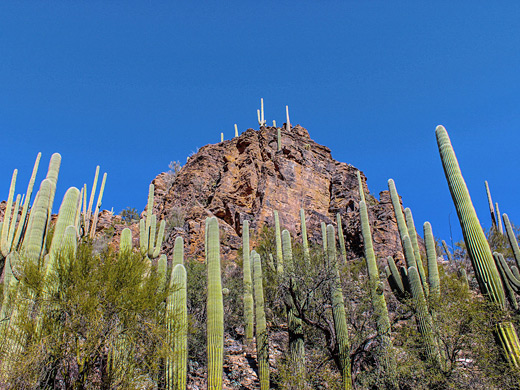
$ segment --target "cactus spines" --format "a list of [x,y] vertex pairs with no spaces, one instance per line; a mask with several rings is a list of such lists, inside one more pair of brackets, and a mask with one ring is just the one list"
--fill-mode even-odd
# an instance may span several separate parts
[[178,264],[184,264],[184,240],[182,236],[178,236],[175,240],[173,254],[173,267],[174,267]]
[[339,271],[337,264],[335,233],[334,227],[331,224],[326,227],[327,241],[327,259],[328,263],[332,268],[333,276],[334,280],[331,289],[331,293],[333,317],[338,349],[340,368],[343,384],[342,389],[352,389],[352,384],[350,360],[350,346],[343,293],[341,286],[341,281]]
[[250,345],[252,341],[254,330],[254,308],[252,287],[253,283],[251,273],[251,269],[249,239],[249,221],[245,220],[243,223],[242,235],[243,247],[242,253],[243,259],[243,277],[244,295],[243,299],[244,307],[245,332],[246,344]]
[[500,218],[500,214],[495,214],[495,209],[494,211],[493,203],[490,191],[489,186],[487,181],[485,181],[485,184],[488,202],[493,227],[497,228],[497,219]]
[[182,390],[186,389],[187,372],[187,359],[188,355],[187,338],[188,327],[187,318],[187,296],[186,271],[183,264],[178,264],[173,267],[170,283],[171,287],[171,291],[167,299],[167,324],[169,331],[169,339],[171,351],[166,360],[166,389],[171,390]]
[[260,389],[263,390],[269,390],[270,375],[269,374],[269,355],[268,336],[266,324],[266,319],[264,305],[261,259],[259,254],[255,252],[252,258],[253,262],[254,292],[255,298],[256,334],[257,357],[259,369]]
[[370,228],[366,203],[362,200],[360,203],[360,214],[363,240],[365,256],[368,271],[370,287],[370,294],[376,322],[377,331],[381,341],[382,357],[381,361],[383,371],[388,379],[389,387],[397,389],[397,369],[392,341],[390,336],[391,328],[386,301],[383,292],[383,288],[379,287],[381,283],[372,241],[372,237]]
[[206,260],[208,280],[207,289],[207,348],[208,370],[208,390],[222,390],[223,361],[223,341],[224,321],[223,300],[221,279],[220,258],[219,227],[216,216],[208,219],[207,256]]
[[423,338],[424,345],[426,349],[426,356],[433,364],[440,365],[440,356],[438,346],[433,333],[433,323],[432,318],[428,310],[426,301],[419,274],[415,267],[408,267],[408,274],[410,286],[418,329]]
[[305,214],[303,207],[300,211],[301,230],[302,238],[302,242],[304,259],[307,265],[310,265],[310,255],[308,241],[307,231],[306,227]]
[[504,223],[508,240],[512,249],[514,257],[516,261],[516,265],[520,267],[520,249],[514,232],[508,216],[505,212],[502,216]]
[[275,229],[276,251],[276,260],[277,272],[279,275],[283,274],[284,270],[282,247],[281,230],[280,225],[278,211],[274,210],[273,213],[274,213]]
[[424,239],[425,243],[427,260],[428,270],[428,280],[430,292],[433,298],[438,300],[440,297],[440,283],[438,267],[437,260],[437,256],[435,246],[435,242],[430,222],[425,222],[423,225]]
[[[505,296],[500,276],[494,261],[492,253],[481,226],[472,203],[471,198],[463,177],[449,137],[444,127],[438,126],[435,131],[439,150],[445,174],[459,219],[468,253],[474,269],[481,292],[500,307],[505,309]],[[513,325],[509,321],[497,325],[496,329],[503,349],[508,359],[517,368],[520,364],[520,345]]]

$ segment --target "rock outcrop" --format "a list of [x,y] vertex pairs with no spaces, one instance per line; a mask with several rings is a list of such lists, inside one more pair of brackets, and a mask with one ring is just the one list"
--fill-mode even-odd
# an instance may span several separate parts
[[[241,246],[241,227],[244,220],[250,220],[252,232],[266,224],[273,226],[273,210],[278,210],[282,227],[288,229],[296,239],[300,234],[299,208],[305,208],[309,238],[313,242],[321,242],[320,222],[336,224],[336,213],[341,214],[349,259],[363,257],[363,251],[359,215],[359,199],[356,167],[333,159],[329,148],[318,144],[311,139],[307,130],[299,126],[294,126],[289,133],[282,128],[282,148],[277,152],[277,129],[273,127],[263,127],[258,131],[249,129],[238,137],[216,144],[206,145],[189,158],[185,166],[175,175],[163,172],[153,180],[155,187],[155,199],[154,212],[167,221],[168,230],[172,233],[164,244],[166,253],[171,253],[175,237],[180,233],[185,237],[187,255],[202,258],[204,251],[204,222],[206,217],[215,216],[220,220],[222,254],[232,260]],[[388,192],[383,190],[378,200],[368,192],[365,174],[361,174],[367,198],[376,254],[380,259],[390,255],[398,259],[402,258],[396,221]]]

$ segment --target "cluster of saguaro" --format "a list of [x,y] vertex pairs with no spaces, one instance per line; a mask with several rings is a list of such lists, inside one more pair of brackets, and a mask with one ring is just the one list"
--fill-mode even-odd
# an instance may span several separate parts
[[[391,337],[391,328],[387,305],[383,292],[384,290],[381,284],[375,255],[373,247],[372,238],[367,209],[365,201],[360,200],[360,215],[365,257],[367,265],[371,301],[373,307],[377,330],[381,345],[381,367],[387,382],[387,387],[395,389],[398,388],[397,383],[397,368],[394,349]],[[359,180],[359,185],[360,199],[364,198],[364,191]]]
[[[505,309],[505,294],[501,279],[488,243],[476,214],[449,137],[443,126],[437,126],[436,134],[439,151],[448,184],[458,216],[467,250],[481,291],[492,302],[501,308]],[[512,322],[504,321],[496,325],[496,332],[501,346],[510,363],[516,367],[520,367],[520,343],[515,329]]]
[[387,275],[389,279],[389,283],[400,298],[410,294],[413,303],[418,331],[421,335],[425,351],[425,357],[436,366],[441,366],[441,357],[437,341],[434,334],[432,312],[428,307],[426,299],[429,295],[432,284],[437,297],[440,293],[440,287],[435,249],[430,223],[426,222],[424,226],[425,240],[431,243],[426,245],[429,274],[428,280],[424,269],[419,248],[415,226],[411,211],[408,207],[403,214],[394,181],[390,178],[388,185],[399,231],[406,264],[406,268],[398,270],[393,259],[389,256]]

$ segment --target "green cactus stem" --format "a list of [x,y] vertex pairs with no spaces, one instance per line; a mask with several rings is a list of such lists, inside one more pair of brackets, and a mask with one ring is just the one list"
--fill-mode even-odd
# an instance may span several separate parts
[[346,251],[345,240],[343,232],[343,227],[341,218],[340,213],[337,213],[336,218],[337,222],[338,236],[340,251],[342,261],[342,265],[346,265],[347,261],[347,255]]
[[364,201],[366,202],[365,197],[361,175],[359,169],[356,173],[357,174],[358,186],[359,193],[360,197],[360,201]]
[[300,211],[301,230],[302,238],[303,253],[305,262],[309,267],[310,265],[310,254],[308,240],[306,225],[305,214],[303,207]]
[[278,211],[274,210],[273,212],[274,216],[275,226],[275,230],[276,252],[276,258],[277,274],[282,275],[284,271],[282,248],[281,229],[279,219]]
[[90,238],[93,239],[95,235],[96,231],[97,224],[99,216],[99,211],[101,206],[105,185],[106,183],[107,173],[104,173],[101,186],[100,191],[98,195],[98,199],[96,205],[95,211],[94,211],[92,224],[90,232]]
[[224,320],[223,302],[221,278],[220,257],[219,228],[217,218],[213,217],[208,220],[207,260],[206,258],[208,279],[207,290],[207,349],[208,371],[208,390],[222,390],[223,363],[223,342]]
[[435,242],[430,222],[425,222],[423,225],[424,239],[425,243],[427,260],[428,268],[428,280],[430,292],[433,298],[437,300],[440,298],[440,283],[438,267],[437,260],[437,256],[435,246]]
[[488,202],[493,227],[497,228],[497,219],[501,217],[500,216],[499,214],[495,214],[495,209],[494,211],[493,203],[490,191],[489,186],[487,181],[485,181],[485,184]]
[[259,370],[260,388],[262,390],[269,390],[270,377],[269,372],[269,355],[268,334],[266,324],[266,319],[264,305],[263,285],[261,261],[259,253],[255,253],[252,259],[254,267],[254,295],[256,323],[256,337],[257,357]]
[[417,262],[417,269],[419,273],[423,287],[426,298],[429,296],[429,288],[426,276],[424,269],[420,251],[418,243],[417,234],[412,213],[410,208],[405,208],[405,218],[407,226],[408,232],[412,245],[414,253],[416,264]]
[[171,288],[167,301],[167,311],[166,315],[169,334],[170,353],[166,360],[166,390],[186,390],[188,349],[187,342],[188,325],[187,318],[187,280],[185,268],[183,264],[178,264],[173,267],[170,283]]
[[32,196],[35,181],[41,157],[41,153],[38,153],[27,189],[24,199],[24,203],[14,239],[12,245],[12,250],[19,250],[23,239],[27,225],[28,221],[28,214],[29,206]]
[[158,289],[158,294],[162,294],[164,291],[166,287],[167,273],[167,256],[163,253],[159,258],[157,262],[157,266],[158,284],[159,284]]
[[327,225],[324,223],[326,222],[321,222],[320,227],[321,225],[322,241],[323,252],[326,254],[328,249],[327,240]]
[[[510,272],[507,264],[504,259],[502,254],[495,252],[493,254],[497,268],[499,271],[505,291],[506,296],[512,308],[517,311],[519,307],[515,294],[515,288],[517,292],[520,285],[520,281]],[[518,282],[515,286],[514,282]]]
[[173,255],[173,262],[172,266],[174,267],[178,264],[184,264],[184,241],[183,237],[179,236],[175,239]]
[[436,342],[433,331],[433,323],[432,318],[428,310],[426,301],[419,274],[415,267],[408,267],[408,273],[410,286],[414,307],[418,330],[422,337],[423,344],[425,347],[425,355],[431,363],[440,367],[440,356],[437,342]]
[[448,261],[451,262],[453,261],[453,258],[451,252],[450,252],[448,247],[445,241],[443,239],[442,241],[442,245],[447,257]]
[[[97,184],[99,175],[100,166],[97,166],[95,172],[92,188],[91,193],[89,199],[88,208],[85,215],[84,216],[84,223],[85,235],[89,234],[90,230],[90,226],[92,210],[95,194],[97,188]],[[86,184],[85,186],[85,197],[86,195]]]
[[264,118],[264,107],[263,98],[261,98],[261,108],[258,110],[257,111],[258,122],[260,127],[265,127],[266,123],[265,119]]
[[132,251],[132,233],[130,229],[129,228],[125,228],[121,233],[120,242],[120,250],[119,248],[120,255],[124,253],[128,253]]
[[326,226],[327,238],[327,260],[333,274],[334,280],[331,289],[331,295],[333,316],[339,359],[340,368],[343,384],[342,389],[348,390],[352,389],[352,384],[350,360],[350,345],[344,300],[341,284],[339,269],[337,265],[336,245],[335,236],[335,231],[332,225]]
[[251,273],[250,251],[249,240],[249,221],[245,220],[243,223],[242,234],[243,248],[242,252],[243,262],[243,277],[244,295],[243,299],[244,307],[245,336],[246,340],[246,345],[251,345],[253,339],[254,327],[254,307],[252,286],[253,284]]
[[[499,273],[495,264],[492,253],[477,216],[474,208],[448,135],[443,126],[437,126],[436,133],[438,146],[447,181],[459,219],[469,257],[472,263],[481,292],[501,308],[505,308],[505,295]],[[513,366],[520,367],[520,345],[513,325],[509,322],[497,324],[496,330],[499,340],[507,358]]]
[[518,267],[520,267],[520,250],[516,236],[512,228],[508,215],[504,213],[502,216],[504,223],[508,240],[512,249],[515,260]]
[[[503,221],[499,218],[497,218],[497,222],[498,228],[499,233],[502,235],[504,234],[502,222]],[[498,203],[495,203],[495,208],[498,216],[500,216],[500,212],[499,208]]]
[[402,209],[401,203],[393,179],[388,179],[388,186],[390,194],[393,207],[397,222],[399,234],[400,234],[401,242],[403,242],[405,236],[409,236],[408,230],[405,219]]
[[397,267],[394,260],[390,255],[387,258],[388,265],[385,270],[389,284],[391,288],[394,292],[398,298],[404,298],[407,291],[403,282],[402,276]]
[[398,389],[397,378],[397,365],[391,337],[391,326],[386,301],[383,293],[384,289],[381,283],[375,255],[373,247],[372,238],[366,204],[364,201],[360,201],[360,215],[365,257],[367,265],[370,287],[370,294],[375,317],[377,330],[381,344],[381,368],[387,383],[387,388]]
[[152,259],[159,257],[164,237],[165,225],[165,220],[161,220],[158,232],[156,231],[157,217],[153,214],[154,194],[154,184],[150,184],[149,189],[146,217],[140,220],[139,230],[140,232],[140,250],[142,255]]
[[[305,376],[305,352],[303,326],[302,320],[297,315],[297,311],[293,300],[289,296],[286,302],[286,306],[288,321],[289,345],[289,352],[292,370],[292,374],[294,378],[296,388],[302,388]],[[286,275],[294,271],[291,237],[287,229],[282,231],[282,249]],[[289,274],[289,285],[295,286],[291,277]]]
[[[18,171],[19,170],[15,169],[12,176],[9,193],[4,214],[4,220],[2,226],[1,232],[0,247],[1,249],[0,258],[5,258],[10,253],[11,249],[11,242],[9,242],[9,230],[11,226],[10,222],[11,218],[12,209],[15,190],[16,180]],[[15,221],[18,215],[14,215],[13,218]]]

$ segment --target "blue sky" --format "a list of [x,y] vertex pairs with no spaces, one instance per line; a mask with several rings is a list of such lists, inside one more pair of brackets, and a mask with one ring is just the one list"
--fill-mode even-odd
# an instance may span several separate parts
[[285,104],[290,106],[291,122],[307,127],[313,140],[330,147],[334,158],[360,168],[368,177],[368,186],[374,194],[387,188],[387,178],[393,178],[406,206],[411,207],[418,226],[429,219],[435,234],[448,241],[450,218],[455,241],[462,237],[439,157],[434,132],[436,125],[443,124],[449,132],[481,222],[487,228],[490,222],[483,182],[488,179],[494,199],[513,221],[520,225],[518,167],[520,64],[520,3],[472,1],[419,2],[413,1],[228,1],[224,2],[140,1],[21,1],[0,3],[0,121],[2,153],[0,168],[0,198],[6,199],[13,168],[20,169],[18,191],[25,191],[34,159],[39,150],[43,155],[39,178],[43,177],[51,154],[59,151],[63,158],[58,187],[58,204],[67,187],[91,183],[96,164],[109,173],[102,207],[118,212],[128,206],[144,209],[149,182],[173,160],[186,161],[186,157],[205,144],[219,142],[221,131],[232,138],[234,122],[240,129],[257,128],[256,111],[263,96],[267,120],[283,123]]

